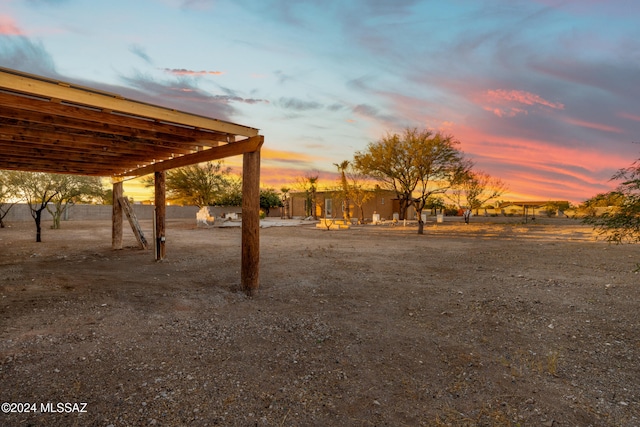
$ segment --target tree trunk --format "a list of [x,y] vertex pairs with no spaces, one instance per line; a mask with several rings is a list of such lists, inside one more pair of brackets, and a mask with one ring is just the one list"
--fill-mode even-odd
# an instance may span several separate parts
[[155,237],[155,251],[156,249],[155,259],[159,261],[164,260],[166,249],[165,247],[166,241],[165,235],[166,231],[166,175],[165,171],[154,172],[155,198]]
[[399,215],[399,219],[401,220],[405,220],[407,215],[407,211],[409,206],[409,200],[407,196],[403,194],[399,200],[399,211],[400,209]]
[[36,242],[41,242],[41,214],[43,209],[35,210],[35,214],[34,218],[36,226]]
[[56,210],[56,211],[52,213],[53,222],[52,229],[60,229],[61,213],[61,212]]
[[345,206],[344,207],[343,216],[346,221],[348,221],[351,219],[350,206],[350,202],[349,198],[345,198],[344,202]]
[[312,191],[312,213],[311,215],[313,220],[317,220],[317,211],[316,213],[317,207],[316,193],[315,189],[313,190]]
[[422,219],[422,209],[416,209],[416,210],[418,217],[418,234],[422,235],[423,233],[424,235],[424,223]]
[[15,203],[13,203],[9,204],[7,209],[6,210],[3,208],[3,204],[0,203],[0,228],[5,228],[5,226],[3,222],[4,217],[8,214],[9,210],[13,207]]

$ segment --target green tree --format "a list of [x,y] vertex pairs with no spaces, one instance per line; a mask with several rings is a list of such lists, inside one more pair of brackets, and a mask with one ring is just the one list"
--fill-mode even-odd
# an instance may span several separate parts
[[355,166],[364,173],[377,179],[386,187],[395,191],[400,203],[400,218],[405,219],[408,206],[413,204],[418,215],[418,233],[423,234],[424,225],[421,214],[429,198],[447,191],[461,174],[465,173],[467,165],[464,161],[462,153],[458,149],[459,142],[451,136],[447,136],[427,130],[407,129],[401,134],[388,134],[377,142],[369,144],[364,152],[357,152],[354,157]]
[[215,203],[216,205],[225,206],[242,206],[242,179],[238,176],[227,176],[223,179],[220,195],[216,198]]
[[283,206],[281,198],[279,193],[275,189],[271,188],[265,189],[260,189],[260,208],[264,211],[266,216],[268,216],[271,208]]
[[307,217],[312,217],[314,220],[317,219],[316,206],[317,203],[316,198],[317,187],[319,179],[319,175],[310,173],[304,176],[297,179],[297,186],[305,192],[305,209]]
[[467,207],[472,210],[475,210],[477,215],[480,208],[486,203],[503,195],[509,188],[501,179],[492,177],[488,174],[482,171],[473,171],[471,162],[468,162],[466,167],[467,171],[459,176],[459,178],[452,186],[451,192],[447,196],[460,208]]
[[230,172],[230,168],[224,168],[222,161],[217,162],[210,162],[182,167],[166,171],[166,184],[167,198],[175,202],[184,204],[195,205],[199,207],[215,205],[222,196],[229,183],[228,176]]
[[545,207],[546,212],[548,217],[551,217],[558,214],[559,211],[565,211],[569,209],[570,209],[571,205],[568,201],[553,201],[548,203]]
[[437,211],[442,211],[446,206],[443,199],[440,197],[435,196],[428,199],[425,208],[431,209],[435,215],[439,212]]
[[64,175],[48,174],[51,181],[57,191],[55,195],[51,198],[51,202],[46,205],[47,211],[52,215],[53,221],[52,229],[59,229],[62,215],[67,208],[75,203],[102,200],[104,194],[104,190],[101,178],[95,177],[72,175]]
[[584,223],[589,224],[609,241],[617,243],[630,242],[640,242],[640,158],[630,166],[622,169],[612,176],[611,180],[620,182],[615,191],[599,195],[587,201],[585,205],[601,204],[603,200],[614,201],[615,205],[608,205],[612,208],[599,216],[594,209],[583,218]]
[[582,209],[591,209],[603,207],[621,206],[625,199],[625,195],[618,191],[611,191],[606,193],[601,193],[585,201],[581,206]]
[[10,180],[10,174],[6,171],[0,171],[0,229],[5,227],[3,220],[10,210],[16,203],[15,196],[16,198],[16,193],[15,188],[11,185]]
[[368,177],[355,168],[353,164],[349,163],[343,172],[346,178],[346,195],[347,203],[352,202],[359,212],[359,223],[364,223],[364,206],[366,202],[373,198],[377,190],[371,188],[373,187],[369,181]]
[[29,207],[36,226],[36,242],[41,242],[41,221],[42,213],[46,208],[47,204],[58,194],[56,178],[54,174],[50,174],[41,172],[31,172],[13,171],[8,173],[10,185],[14,187],[19,197],[26,201]]

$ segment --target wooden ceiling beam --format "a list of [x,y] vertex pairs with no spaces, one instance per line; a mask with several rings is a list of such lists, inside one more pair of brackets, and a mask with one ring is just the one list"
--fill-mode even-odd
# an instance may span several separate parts
[[165,156],[193,153],[195,146],[188,149],[172,144],[162,145],[137,139],[131,140],[105,135],[78,135],[61,132],[42,131],[42,130],[11,125],[3,125],[0,119],[0,139],[28,146],[32,144],[47,144],[81,150],[88,156],[96,152],[113,151],[122,154],[135,154]]
[[[99,153],[94,153],[88,156],[85,151],[75,150],[71,150],[66,147],[56,149],[46,145],[31,146],[28,148],[16,149],[6,145],[0,140],[0,147],[1,151],[12,158],[17,158],[32,159],[34,163],[43,159],[74,163],[99,164],[111,165],[115,163],[126,165],[125,168],[137,167],[137,165],[149,163],[149,157],[142,154],[124,156],[118,153],[114,153],[106,151]],[[158,161],[172,158],[169,154],[152,159]]]
[[5,169],[117,177],[137,175],[228,157],[258,150],[263,140],[257,129],[126,99],[119,96],[0,67],[0,169]]
[[212,148],[199,152],[152,164],[148,166],[129,171],[123,174],[125,176],[141,176],[174,168],[221,159],[259,150],[265,140],[261,134],[256,136],[248,138],[244,140]]
[[67,83],[63,83],[38,76],[32,76],[5,68],[0,68],[0,87],[8,90],[48,99],[58,99],[65,102],[98,109],[118,112],[133,116],[202,129],[208,129],[213,131],[249,137],[258,136],[258,129],[248,127],[224,121],[182,112],[175,110],[124,98],[118,95]]
[[48,161],[44,162],[34,162],[30,159],[12,159],[3,165],[3,169],[10,170],[16,170],[53,173],[81,175],[98,176],[106,177],[120,174],[123,170],[113,165],[109,167],[99,167],[88,165],[76,165],[59,162]]
[[205,145],[215,146],[220,142],[228,142],[233,140],[233,136],[201,130],[171,125],[166,125],[148,120],[133,119],[116,114],[101,112],[84,108],[72,107],[0,92],[0,117],[26,120],[38,123],[58,125],[73,129],[79,129],[126,135],[138,135],[150,139],[182,141],[186,143],[190,142]]

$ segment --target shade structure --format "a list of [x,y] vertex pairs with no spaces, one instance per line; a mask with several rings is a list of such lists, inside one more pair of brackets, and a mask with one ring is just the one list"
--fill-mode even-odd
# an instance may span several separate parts
[[[258,288],[259,236],[259,153],[264,140],[258,129],[208,117],[125,98],[119,95],[14,70],[0,67],[0,169],[112,177],[114,181],[114,194],[121,195],[121,180],[154,173],[155,180],[156,202],[164,205],[164,171],[174,168],[239,155],[244,155],[243,175],[247,182],[243,186],[243,203],[242,266],[241,279],[243,288],[249,295]],[[164,206],[156,207],[156,218],[155,241],[163,246],[156,254],[165,254]],[[112,244],[115,249],[121,243],[122,217],[118,201],[114,195],[113,233]]]

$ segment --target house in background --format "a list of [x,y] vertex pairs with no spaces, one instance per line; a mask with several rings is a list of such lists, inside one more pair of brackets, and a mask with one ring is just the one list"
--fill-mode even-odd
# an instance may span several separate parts
[[[359,219],[363,215],[365,222],[371,222],[374,214],[378,214],[381,220],[393,220],[393,214],[399,212],[399,202],[394,191],[381,189],[371,190],[372,196],[362,205],[362,214],[360,207],[356,205],[353,201],[349,201],[349,212],[351,218]],[[343,219],[344,217],[346,208],[344,199],[339,190],[323,190],[315,192],[315,213],[317,218],[328,218]],[[302,191],[293,191],[289,193],[289,199],[288,218],[306,218],[313,207],[309,205],[310,201],[306,192]],[[411,206],[407,214],[408,218],[413,218],[415,215],[415,211]]]

